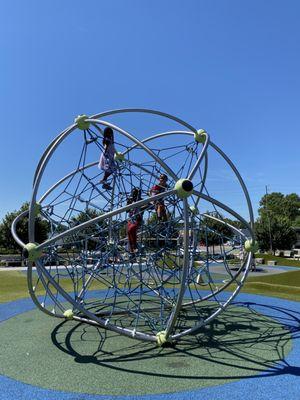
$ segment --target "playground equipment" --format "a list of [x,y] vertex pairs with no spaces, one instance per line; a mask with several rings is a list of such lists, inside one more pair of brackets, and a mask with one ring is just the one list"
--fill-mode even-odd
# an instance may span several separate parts
[[[154,341],[159,345],[178,340],[185,335],[194,333],[217,317],[230,303],[242,287],[252,262],[255,240],[253,232],[253,211],[246,187],[237,169],[225,153],[211,141],[208,133],[202,129],[198,130],[180,119],[162,112],[145,109],[123,109],[105,112],[88,117],[83,115],[77,117],[74,124],[62,131],[46,149],[39,162],[35,173],[30,208],[16,218],[12,225],[13,236],[28,258],[28,285],[30,294],[37,307],[48,315],[90,323],[141,340]],[[216,152],[234,175],[242,191],[244,201],[249,213],[249,223],[230,207],[209,194],[207,185],[209,151]],[[141,139],[109,120],[126,116],[131,119],[136,115],[140,124],[141,116],[173,124],[180,127]],[[103,130],[109,126],[114,132],[116,152],[114,158],[114,172],[108,179],[110,189],[103,188],[103,172],[96,167],[103,148]],[[46,221],[49,231],[48,238],[42,243],[35,243],[35,227],[37,218]],[[131,250],[128,235],[128,220],[139,215],[136,249]],[[28,243],[23,243],[17,235],[18,220],[28,217]],[[139,189],[140,197],[130,204],[128,200],[134,188]],[[166,175],[168,184],[161,188],[158,180],[162,174]],[[163,219],[158,212],[159,206],[164,211]],[[155,192],[155,185],[162,189]]]

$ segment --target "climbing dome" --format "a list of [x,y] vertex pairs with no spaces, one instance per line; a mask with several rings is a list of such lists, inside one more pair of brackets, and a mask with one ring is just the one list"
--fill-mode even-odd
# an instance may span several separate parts
[[[138,339],[156,342],[160,345],[196,332],[209,323],[227,307],[242,287],[250,267],[255,246],[253,231],[253,212],[247,189],[237,169],[225,153],[211,141],[209,134],[203,129],[199,130],[178,118],[158,111],[143,109],[120,109],[89,116],[83,115],[76,117],[74,124],[62,131],[47,148],[39,161],[34,178],[32,194],[29,210],[19,215],[12,225],[13,237],[23,248],[27,259],[29,292],[37,307],[50,316],[72,319],[92,324]],[[106,127],[113,129],[115,146],[114,169],[103,188],[103,171],[97,167],[103,150],[103,132]],[[246,219],[221,199],[229,174],[240,192],[239,208],[249,210]],[[135,250],[130,249],[128,229],[132,216],[139,214]],[[22,218],[28,218],[28,243],[23,243],[17,235],[18,223]],[[219,182],[214,193],[210,191],[216,176],[216,166],[220,168]],[[128,201],[134,189],[139,189],[140,196],[132,202]],[[37,244],[41,225],[48,234]],[[166,175],[167,183],[162,189],[159,183],[159,176]],[[159,206],[164,208],[163,219],[158,212]],[[123,127],[131,125],[130,132]]]

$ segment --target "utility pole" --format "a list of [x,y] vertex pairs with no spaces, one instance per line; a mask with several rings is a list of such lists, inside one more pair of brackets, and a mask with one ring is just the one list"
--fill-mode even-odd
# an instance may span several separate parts
[[268,187],[267,185],[265,186],[266,190],[266,208],[268,219],[269,232],[270,248],[271,252],[273,253],[272,239],[271,230],[271,224],[269,211],[268,206],[268,198],[267,200],[268,192]]

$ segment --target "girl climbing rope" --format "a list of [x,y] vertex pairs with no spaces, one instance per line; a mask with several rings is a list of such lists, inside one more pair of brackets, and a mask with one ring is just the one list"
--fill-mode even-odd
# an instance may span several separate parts
[[114,158],[116,151],[114,144],[114,135],[113,130],[109,127],[105,127],[103,134],[103,145],[104,149],[100,157],[98,167],[105,172],[102,180],[100,182],[104,189],[111,190],[112,188],[107,180],[112,174],[116,172],[117,166]]

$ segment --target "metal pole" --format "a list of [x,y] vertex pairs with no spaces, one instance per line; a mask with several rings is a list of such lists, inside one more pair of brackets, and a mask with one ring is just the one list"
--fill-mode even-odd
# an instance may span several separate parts
[[271,234],[271,224],[269,211],[268,206],[268,198],[267,200],[268,192],[268,187],[267,185],[265,186],[266,192],[266,208],[268,220],[269,233],[270,249],[273,255],[272,235]]

